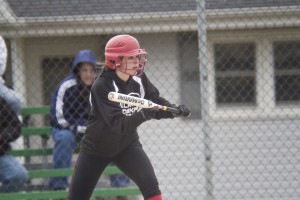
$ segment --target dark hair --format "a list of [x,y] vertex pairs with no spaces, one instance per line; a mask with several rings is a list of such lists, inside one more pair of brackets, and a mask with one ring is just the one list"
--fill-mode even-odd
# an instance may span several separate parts
[[98,69],[96,70],[96,74],[95,79],[99,77],[106,71],[115,71],[110,69],[110,68],[107,67],[109,66],[103,65],[99,65]]
[[[79,76],[79,70],[83,63],[78,63],[74,69],[73,68],[73,72],[76,76]],[[80,77],[78,77],[78,78],[79,78]]]

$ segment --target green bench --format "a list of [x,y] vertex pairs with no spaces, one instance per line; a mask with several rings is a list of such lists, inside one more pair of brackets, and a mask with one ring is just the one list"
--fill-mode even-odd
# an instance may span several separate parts
[[[51,133],[51,126],[33,126],[28,125],[23,127],[21,133],[24,139],[24,149],[18,149],[10,151],[9,154],[13,155],[17,157],[24,157],[27,164],[31,162],[30,160],[35,157],[38,156],[45,158],[52,155],[52,148],[48,146],[48,139]],[[67,194],[67,191],[63,191],[35,189],[26,190],[21,192],[4,193],[0,193],[0,199],[6,200],[29,199],[31,200],[36,199],[46,199],[65,198]],[[28,169],[29,176],[31,181],[34,179],[43,179],[53,177],[71,177],[74,168],[66,169],[55,169],[49,168],[46,164],[41,167],[37,169]],[[140,190],[135,186],[126,187],[114,188],[111,187],[97,188],[93,191],[92,197],[103,197],[126,196],[134,196],[141,195]],[[44,116],[49,115],[50,111],[49,106],[38,106],[34,107],[28,107],[23,109],[22,112],[23,119],[28,120],[29,117],[36,115]],[[31,148],[30,139],[33,136],[41,136],[41,148]],[[122,174],[122,173],[117,167],[113,166],[108,166],[104,171],[103,175]],[[74,152],[77,153],[78,151]]]

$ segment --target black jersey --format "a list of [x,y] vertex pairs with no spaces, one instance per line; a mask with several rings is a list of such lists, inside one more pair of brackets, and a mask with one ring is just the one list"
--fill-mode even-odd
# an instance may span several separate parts
[[[129,78],[129,79],[126,83],[118,77],[115,71],[108,70],[95,80],[91,90],[91,111],[86,131],[81,144],[81,150],[86,153],[107,157],[113,156],[118,154],[130,144],[138,140],[139,139],[137,131],[137,127],[146,120],[139,111],[142,109],[135,106],[131,106],[127,104],[113,102],[108,99],[108,93],[112,91],[124,94],[147,99],[161,104],[158,90],[148,79],[145,74],[144,74],[139,77],[134,76]],[[160,111],[156,115],[155,119],[168,118],[174,118],[170,112]]]

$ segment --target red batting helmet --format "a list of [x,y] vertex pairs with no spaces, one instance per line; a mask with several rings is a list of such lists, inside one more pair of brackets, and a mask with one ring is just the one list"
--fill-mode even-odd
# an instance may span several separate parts
[[139,41],[138,43],[137,39],[129,35],[117,35],[109,40],[105,48],[105,63],[107,67],[114,70],[118,70],[128,74],[127,69],[127,63],[129,62],[122,62],[123,57],[124,58],[135,57],[135,56],[139,58],[137,62],[136,62],[139,66],[133,70],[136,70],[134,74],[129,74],[130,75],[135,75],[137,76],[142,74],[144,70],[144,67],[146,63],[146,54],[147,54],[145,50],[140,48]]

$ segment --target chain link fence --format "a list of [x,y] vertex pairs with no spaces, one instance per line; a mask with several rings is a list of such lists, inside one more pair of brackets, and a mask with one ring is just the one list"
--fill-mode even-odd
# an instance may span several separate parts
[[[96,54],[99,62],[104,62],[104,48],[107,41],[113,36],[119,34],[129,34],[137,38],[148,53],[145,73],[158,89],[163,97],[176,104],[186,104],[191,108],[192,114],[190,118],[169,120],[152,121],[142,124],[139,128],[140,139],[153,164],[165,200],[184,200],[234,200],[298,200],[300,196],[300,52],[300,2],[296,0],[259,0],[255,1],[239,0],[164,0],[140,1],[124,0],[117,1],[91,0],[82,1],[60,0],[1,0],[0,5],[0,34],[5,40],[7,48],[7,55],[0,65],[5,84],[11,86],[24,100],[24,107],[50,104],[51,97],[57,86],[71,71],[72,62],[76,53],[83,49],[90,49]],[[31,117],[26,123],[30,125],[49,125],[49,118]],[[42,157],[37,157],[29,163],[19,158],[28,170],[32,164],[39,164],[46,160]],[[21,149],[28,144],[22,135],[13,145],[13,149]],[[35,147],[41,145],[40,136],[31,137],[30,146]],[[47,140],[47,145],[53,147],[54,143],[51,135]],[[46,158],[47,164],[52,165],[52,155]],[[5,99],[4,89],[0,96]],[[47,184],[48,180],[41,182]]]

